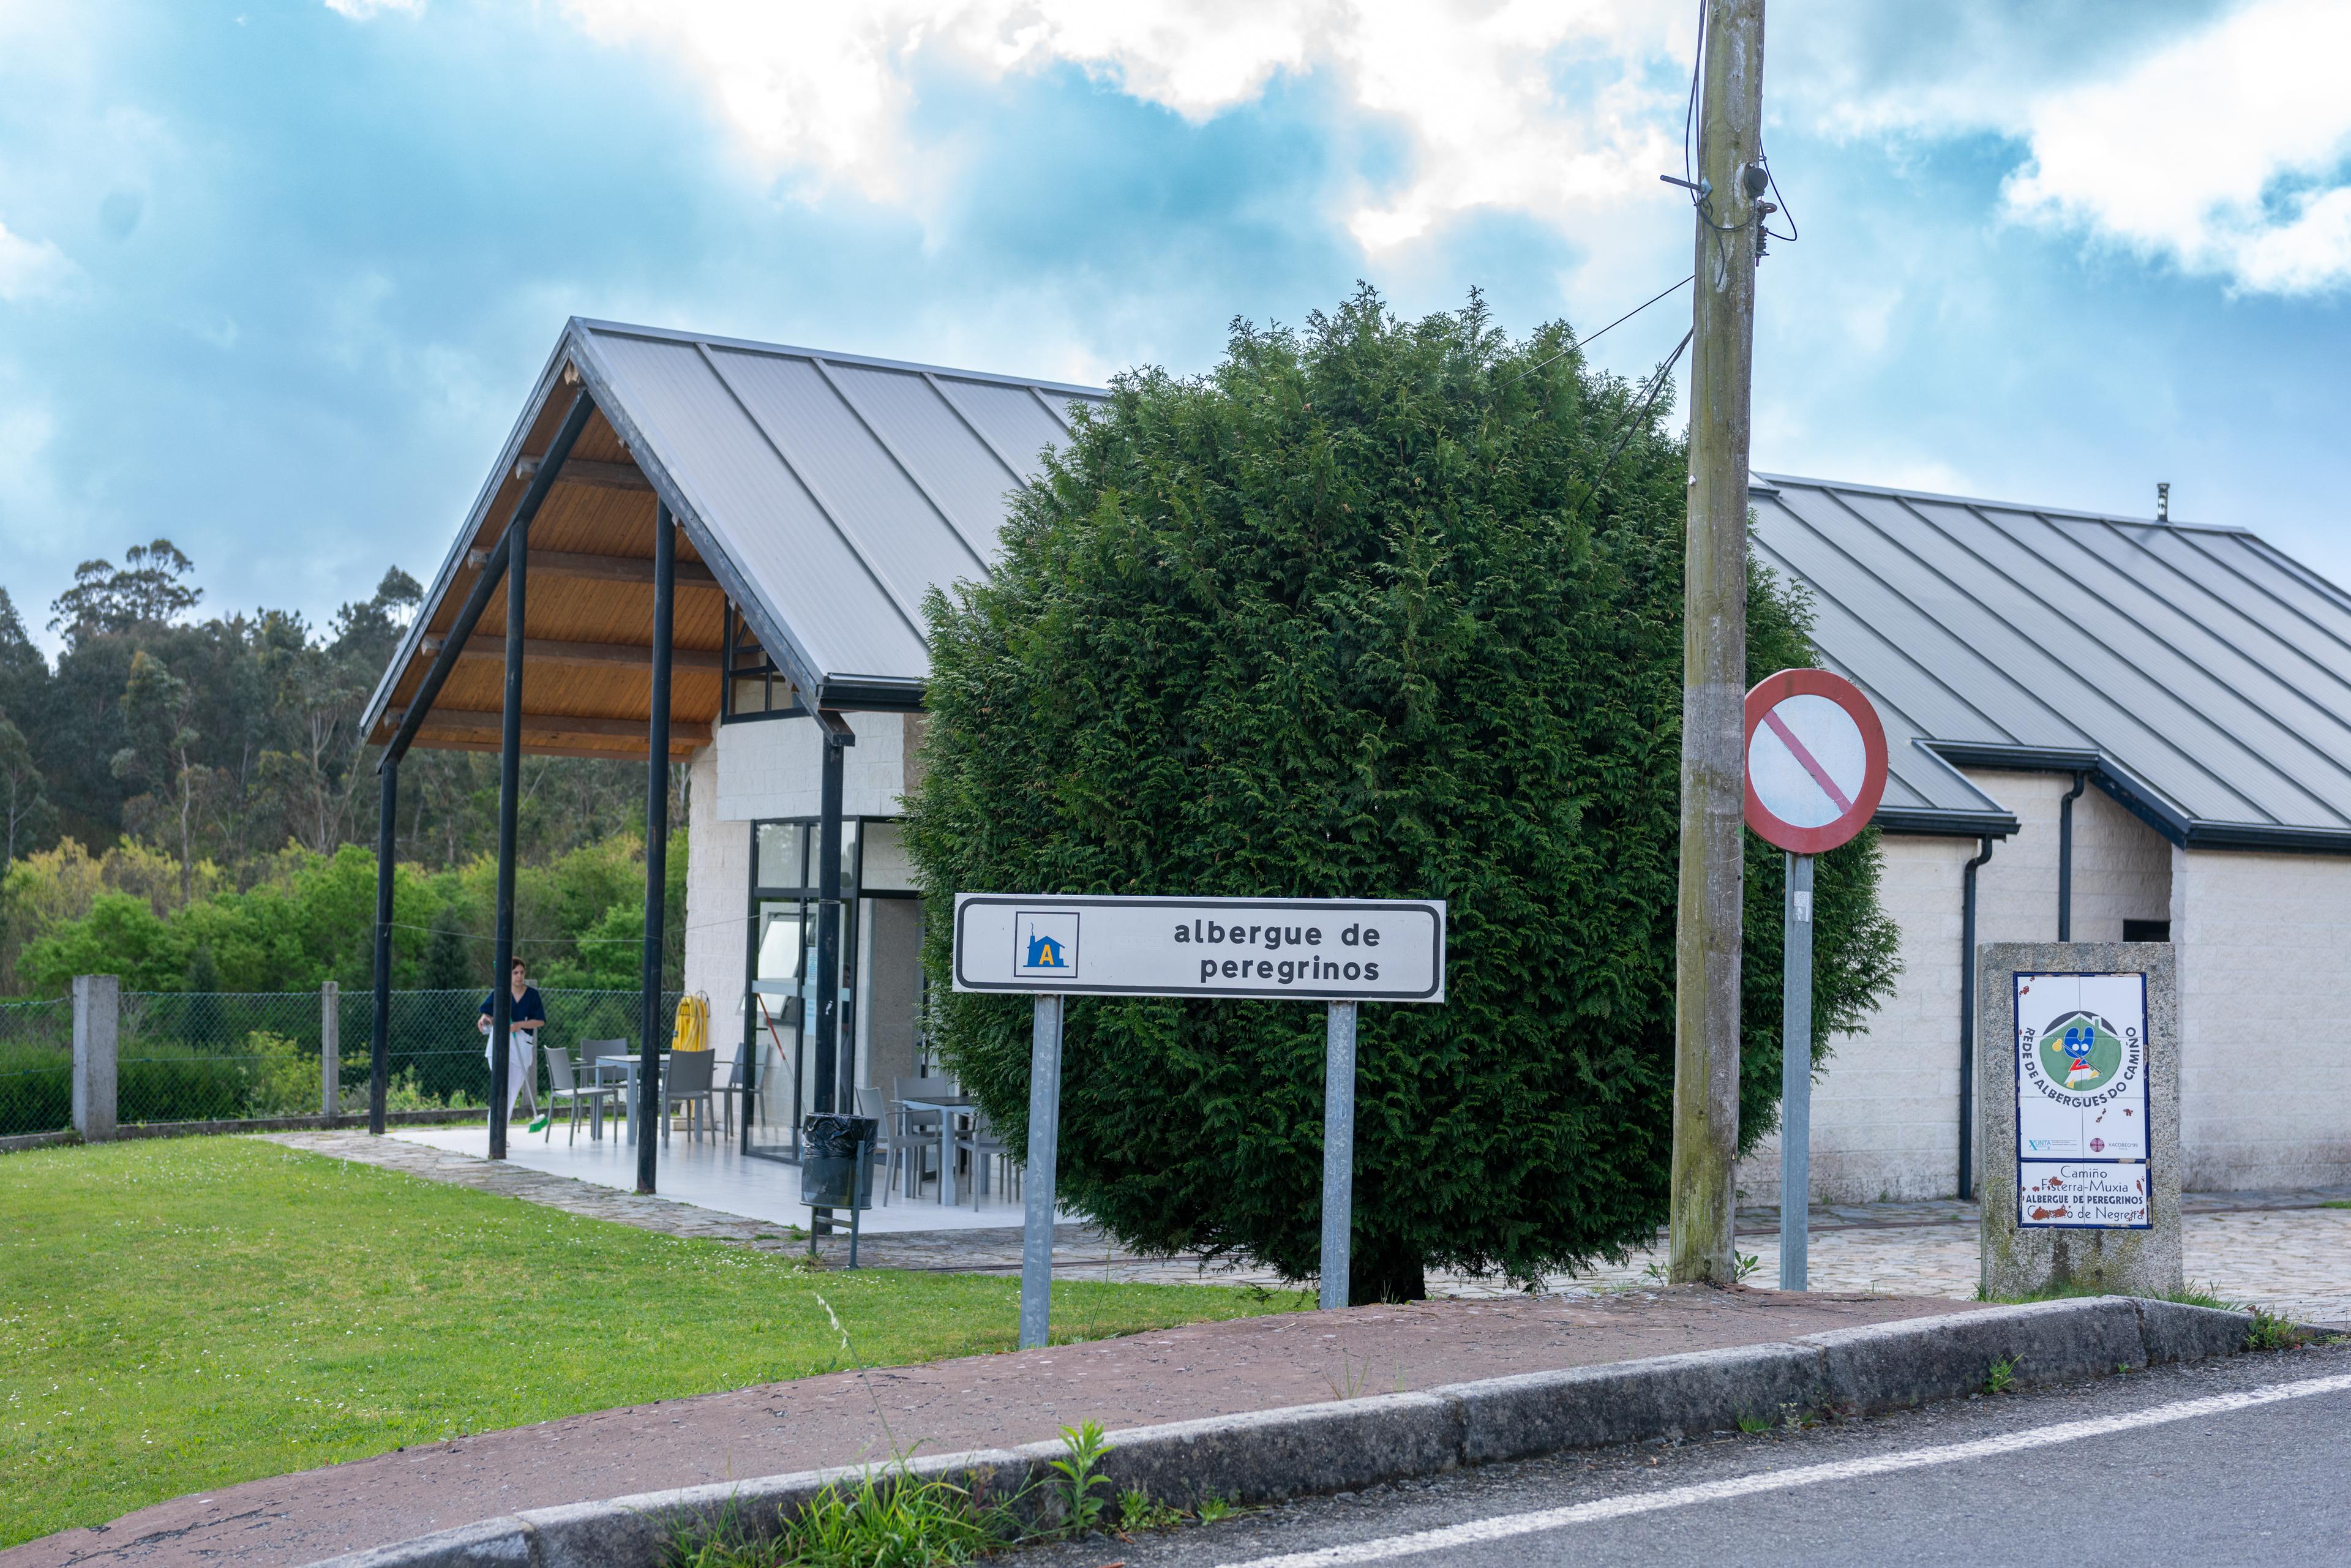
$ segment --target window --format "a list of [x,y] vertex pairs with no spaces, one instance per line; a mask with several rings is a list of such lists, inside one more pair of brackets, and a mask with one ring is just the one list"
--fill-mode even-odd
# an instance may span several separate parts
[[2128,943],[2169,943],[2169,920],[2126,919],[2123,923],[2122,940]]
[[804,713],[792,685],[754,637],[737,612],[730,604],[726,614],[726,633],[722,662],[726,676],[722,688],[722,723],[785,717]]

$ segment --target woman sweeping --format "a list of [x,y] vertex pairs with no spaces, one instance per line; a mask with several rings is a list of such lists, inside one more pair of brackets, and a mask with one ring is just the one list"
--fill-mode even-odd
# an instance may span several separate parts
[[[540,995],[528,981],[525,960],[517,956],[510,967],[510,1018],[507,1118],[511,1123],[517,1095],[535,1115],[537,1103],[531,1087],[536,1078],[534,1047],[538,1030],[546,1024],[546,1016]],[[486,1058],[495,1066],[492,1018],[495,998],[494,991],[481,1004],[478,1027],[486,1038]]]

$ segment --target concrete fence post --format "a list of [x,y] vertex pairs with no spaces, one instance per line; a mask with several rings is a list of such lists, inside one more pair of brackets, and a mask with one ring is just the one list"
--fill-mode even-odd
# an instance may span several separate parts
[[73,981],[73,1040],[72,1116],[74,1129],[87,1144],[114,1139],[117,1118],[117,1077],[120,996],[120,978],[111,975],[78,976]]
[[322,983],[320,990],[321,1011],[321,1113],[330,1118],[340,1113],[340,1002],[338,983],[330,979]]

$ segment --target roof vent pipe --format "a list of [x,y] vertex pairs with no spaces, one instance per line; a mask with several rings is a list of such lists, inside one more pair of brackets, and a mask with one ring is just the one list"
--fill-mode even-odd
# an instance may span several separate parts
[[2168,503],[2170,485],[2168,481],[2159,481],[2157,485],[2157,507],[2156,521],[2160,522],[2168,522]]

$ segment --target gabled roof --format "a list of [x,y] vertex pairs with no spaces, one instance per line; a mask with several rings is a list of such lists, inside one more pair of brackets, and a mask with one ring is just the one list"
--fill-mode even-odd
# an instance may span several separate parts
[[1892,778],[1878,821],[1895,830],[1997,833],[2004,813],[1949,765],[2081,771],[2177,844],[2351,852],[2351,597],[2244,529],[2119,517],[1789,476],[1757,475],[1753,496],[1759,559],[1811,591],[1821,657],[1870,694],[1886,727]]
[[[759,643],[811,704],[845,708],[914,708],[929,668],[920,607],[929,588],[982,577],[996,556],[1008,494],[1040,473],[1041,450],[1068,440],[1070,405],[1101,402],[1100,389],[574,318],[568,324],[363,719],[371,739],[387,738],[479,568],[472,554],[495,546],[569,402],[574,377],[597,409],[531,528],[534,571],[542,548],[556,552],[561,595],[535,577],[529,596],[526,712],[619,727],[644,716],[648,682],[643,673],[560,679],[555,662],[648,641],[650,598],[637,574],[624,583],[610,567],[651,560],[654,497],[667,503],[685,538],[680,583],[724,591],[679,596],[675,716],[703,726],[716,717],[723,605],[730,601]],[[496,673],[486,657],[463,663],[433,707],[481,716],[499,706]],[[503,626],[503,586],[480,622],[484,633]],[[611,749],[625,755],[630,741],[616,728]]]

